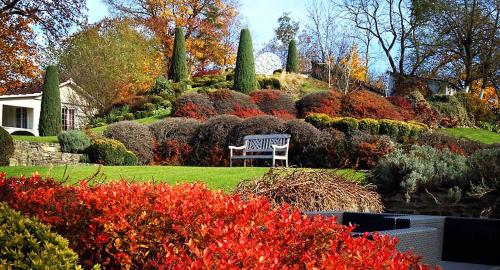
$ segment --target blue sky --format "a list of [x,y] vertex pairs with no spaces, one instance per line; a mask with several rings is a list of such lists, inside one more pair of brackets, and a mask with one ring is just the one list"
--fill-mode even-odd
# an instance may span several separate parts
[[[305,10],[306,0],[240,0],[240,12],[242,16],[242,22],[251,30],[254,46],[257,50],[261,48],[263,44],[273,38],[274,30],[277,26],[277,19],[285,12],[290,12],[290,16],[295,20],[300,21],[305,21],[306,19]],[[106,5],[100,0],[87,0],[88,14],[90,23],[94,23],[105,17],[108,13]]]

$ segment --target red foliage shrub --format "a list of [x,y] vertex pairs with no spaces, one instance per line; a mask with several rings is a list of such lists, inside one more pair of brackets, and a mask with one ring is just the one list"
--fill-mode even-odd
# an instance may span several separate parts
[[285,119],[291,119],[295,118],[296,112],[295,103],[292,97],[288,95],[282,91],[278,90],[257,90],[259,91],[254,91],[250,94],[252,102],[258,105],[261,110],[266,113],[272,115]]
[[374,167],[382,157],[383,157],[394,151],[396,146],[394,142],[387,136],[372,135],[367,133],[361,132],[357,132],[351,137],[350,142],[350,163],[353,168],[362,169],[370,169]]
[[198,77],[209,76],[218,75],[222,72],[218,69],[213,69],[209,70],[200,70],[196,72],[193,76],[194,78]]
[[461,139],[444,134],[438,132],[426,133],[415,142],[421,145],[427,145],[439,150],[446,149],[456,154],[464,156],[469,156],[473,154],[486,148],[488,146],[479,142]]
[[324,113],[329,115],[333,117],[335,116],[339,116],[342,109],[342,94],[336,90],[332,90],[327,92],[318,92],[307,95],[297,102],[298,116],[302,118],[306,116],[311,113]]
[[249,96],[239,92],[224,89],[209,93],[209,97],[213,104],[218,114],[226,114],[235,115],[242,118],[246,118],[260,115],[264,115],[257,105],[252,102]]
[[98,262],[106,269],[314,269],[428,269],[418,264],[420,260],[410,253],[399,253],[395,248],[397,240],[375,234],[371,240],[368,236],[352,237],[352,228],[336,224],[333,218],[319,217],[307,218],[298,211],[284,206],[273,210],[268,201],[262,198],[242,202],[238,197],[211,191],[199,184],[171,186],[164,184],[114,182],[89,188],[84,181],[77,186],[64,186],[52,180],[42,180],[38,174],[28,178],[6,178],[4,174],[0,174],[0,201],[5,201],[11,207],[52,226],[55,231],[69,239],[70,246],[78,253],[82,264],[89,267]]
[[408,98],[400,96],[390,96],[392,97],[387,97],[387,101],[388,99],[392,104],[398,108],[399,108],[399,111],[406,121],[414,120],[416,116],[414,108],[412,103]]
[[196,93],[192,93],[180,97],[174,102],[173,107],[172,115],[175,117],[182,117],[193,118],[201,120],[205,120],[212,116],[217,114],[217,113],[212,103],[206,95]]
[[343,103],[343,116],[348,116],[356,118],[364,118],[387,119],[397,120],[401,121],[405,120],[403,116],[399,111],[397,107],[392,104],[385,98],[374,93],[367,91],[364,90],[360,91],[355,91],[348,94],[344,96]]
[[155,163],[159,165],[185,165],[188,161],[192,152],[192,147],[188,143],[180,142],[176,140],[172,139],[164,140],[163,145],[157,146],[155,159]]

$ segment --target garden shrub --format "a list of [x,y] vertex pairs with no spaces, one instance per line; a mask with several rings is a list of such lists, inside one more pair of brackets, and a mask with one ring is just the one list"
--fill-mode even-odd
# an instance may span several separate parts
[[280,118],[287,119],[291,119],[295,118],[296,114],[295,102],[292,97],[288,95],[282,91],[278,90],[264,90],[254,91],[250,94],[252,102],[258,105],[261,110],[267,114],[275,116]]
[[161,96],[164,100],[165,99],[172,101],[176,97],[176,93],[172,84],[169,80],[162,76],[159,76],[156,80],[154,85],[153,85],[149,91],[149,94]]
[[485,149],[477,152],[472,155],[468,158],[467,163],[470,169],[469,176],[473,184],[480,185],[485,185],[486,187],[500,191],[500,148],[495,148],[491,149]]
[[33,219],[22,216],[19,212],[9,208],[6,203],[0,203],[0,268],[7,269],[82,269],[78,264],[78,255],[68,247],[68,241],[59,235],[50,231],[49,227]]
[[91,143],[90,140],[84,132],[77,130],[71,130],[67,131],[60,132],[57,138],[61,147],[62,152],[69,153],[84,153]]
[[375,119],[365,118],[360,120],[359,120],[358,124],[359,126],[359,130],[366,132],[373,135],[379,134],[380,129],[380,125],[379,121]]
[[173,107],[172,115],[175,117],[182,117],[193,118],[201,120],[205,120],[212,116],[218,114],[209,98],[205,95],[200,94],[196,93],[190,93],[180,97],[174,102]]
[[93,140],[87,151],[89,160],[94,163],[111,166],[130,166],[137,165],[138,160],[134,153],[133,153],[126,148],[124,144],[116,140],[107,138],[98,138]]
[[192,153],[193,141],[200,127],[200,122],[194,119],[178,118],[165,118],[164,120],[158,121],[150,125],[150,129],[154,136],[157,144],[156,149],[156,154],[155,158],[157,163],[164,165],[182,165],[187,163]]
[[242,118],[246,118],[264,114],[259,108],[256,104],[252,103],[250,96],[244,94],[239,92],[224,89],[209,93],[208,95],[214,106],[218,114],[230,114],[235,115]]
[[235,126],[241,123],[242,119],[233,115],[219,115],[211,118],[201,125],[194,139],[193,154],[191,158],[194,164],[204,166],[227,166],[229,163],[229,151],[228,149],[231,132]]
[[378,162],[382,158],[395,150],[396,145],[388,136],[382,135],[372,135],[368,133],[357,131],[349,138],[349,151],[350,156],[349,163],[350,167],[358,169],[370,169],[374,167]]
[[135,115],[132,113],[126,113],[124,116],[124,120],[130,121],[135,119]]
[[0,166],[8,166],[9,164],[9,160],[13,155],[15,150],[13,141],[12,137],[4,128],[0,127]]
[[423,123],[427,125],[432,128],[436,128],[440,120],[440,116],[438,112],[432,108],[432,107],[429,103],[419,91],[416,91],[409,93],[408,98],[412,103],[415,113],[415,121]]
[[473,124],[469,118],[467,110],[457,98],[453,96],[441,95],[435,95],[430,97],[430,103],[433,108],[440,113],[441,120],[440,121],[440,125],[444,127],[471,126]]
[[312,93],[305,96],[296,103],[296,107],[298,112],[298,116],[303,118],[312,113],[323,113],[333,117],[335,116],[339,116],[342,110],[342,103],[341,99],[342,95],[339,91],[335,90],[329,91]]
[[243,137],[247,135],[272,134],[278,134],[282,133],[285,127],[283,121],[276,117],[272,116],[265,115],[249,118],[244,120],[233,129],[231,136],[231,141],[232,145],[243,145]]
[[364,118],[387,119],[398,120],[400,121],[405,120],[399,111],[400,110],[385,98],[379,95],[369,91],[363,90],[358,91],[354,91],[349,93],[343,97],[342,110],[344,116],[348,116],[356,118]]
[[279,80],[279,79],[271,77],[258,77],[257,80],[258,85],[260,89],[281,89],[281,83]]
[[161,96],[157,95],[151,95],[147,97],[149,98],[148,99],[150,103],[157,105],[161,104],[165,99]]
[[484,122],[493,123],[498,119],[490,108],[487,102],[480,99],[480,98],[476,97],[469,93],[458,93],[454,95],[458,100],[464,107],[468,113],[471,121],[476,124],[480,122]]
[[427,145],[439,150],[446,149],[456,154],[467,156],[471,155],[480,150],[484,149],[486,145],[479,142],[461,139],[438,132],[433,132],[422,135],[417,141],[418,144],[423,145]]
[[350,134],[357,130],[359,126],[358,121],[357,119],[349,117],[343,117],[341,118],[332,118],[330,121],[330,127],[332,127],[345,133],[346,134]]
[[140,165],[141,163],[143,165],[152,163],[154,157],[153,150],[154,139],[151,132],[147,126],[139,123],[133,122],[125,121],[109,125],[104,132],[104,136],[119,141],[125,145],[127,149],[134,153],[137,157]]
[[267,198],[275,208],[285,203],[302,211],[343,211],[362,212],[379,213],[383,211],[383,207],[380,196],[376,192],[366,188],[338,174],[338,172],[318,171],[312,171],[292,169],[272,169],[262,177],[252,180],[248,180],[240,182],[235,192],[243,198],[247,199],[253,196],[262,196]]
[[400,126],[398,122],[393,120],[383,119],[379,121],[380,126],[379,130],[380,134],[385,135],[386,135],[392,138],[397,139],[399,135],[399,128]]
[[408,200],[412,194],[423,192],[427,190],[431,191],[441,187],[448,188],[456,187],[465,188],[467,187],[466,177],[468,170],[465,157],[453,153],[447,150],[437,150],[429,146],[412,145],[407,149],[400,148],[381,159],[373,171],[373,181],[379,186],[379,190],[385,193],[394,193],[401,191],[405,193]]
[[317,159],[315,151],[321,139],[321,131],[316,128],[313,125],[298,119],[286,121],[284,128],[284,133],[291,135],[289,154],[288,153],[290,163],[301,167],[311,167],[316,166]]
[[275,208],[264,198],[254,198],[244,202],[237,196],[212,191],[199,184],[170,185],[165,183],[129,183],[125,181],[117,181],[88,187],[84,181],[77,185],[63,185],[54,180],[44,180],[37,176],[5,179],[5,174],[0,174],[0,201],[6,201],[11,207],[52,226],[55,231],[67,238],[77,252],[83,265],[89,268],[96,263],[101,263],[104,269],[272,269],[304,269],[308,268],[329,269],[428,269],[418,264],[420,260],[409,252],[401,253],[396,250],[397,239],[376,234],[353,237],[353,228],[337,224],[334,218],[317,216],[313,218],[307,217],[297,210],[286,206]]
[[340,168],[347,167],[349,163],[348,145],[344,133],[332,128],[328,128],[321,131],[320,139],[315,150],[314,154],[310,156],[315,157],[311,160],[315,163],[310,167],[323,168]]

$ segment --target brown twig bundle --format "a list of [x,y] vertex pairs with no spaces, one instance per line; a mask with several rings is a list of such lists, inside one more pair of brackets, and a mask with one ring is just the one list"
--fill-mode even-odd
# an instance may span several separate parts
[[272,169],[259,179],[242,181],[237,187],[236,192],[242,199],[247,199],[253,196],[262,196],[267,197],[274,206],[278,206],[284,203],[297,208],[303,211],[343,211],[372,212],[377,213],[383,211],[383,206],[379,194],[373,190],[371,186],[363,186],[347,179],[337,172],[333,171],[305,170],[293,169]]

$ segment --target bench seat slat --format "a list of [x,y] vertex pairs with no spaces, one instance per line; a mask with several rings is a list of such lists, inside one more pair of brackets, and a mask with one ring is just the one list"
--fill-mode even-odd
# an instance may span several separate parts
[[[273,158],[273,155],[250,155],[246,156],[233,156],[232,159],[271,159]],[[281,156],[278,155],[274,156],[275,159],[286,159],[286,156]]]

